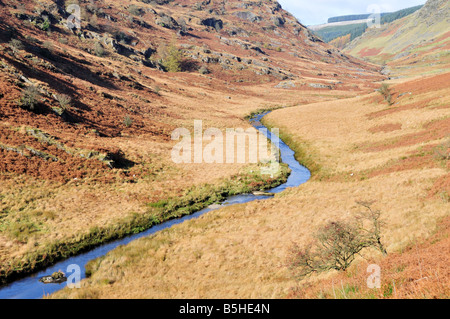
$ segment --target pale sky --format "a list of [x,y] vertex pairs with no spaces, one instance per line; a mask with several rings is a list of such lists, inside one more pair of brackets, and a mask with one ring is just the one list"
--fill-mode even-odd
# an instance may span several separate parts
[[391,12],[406,8],[424,4],[427,0],[278,0],[284,9],[292,13],[303,25],[314,25],[327,23],[328,18],[336,16],[358,14],[369,14],[374,13],[373,9],[369,11],[369,6],[376,5],[380,7],[381,12]]

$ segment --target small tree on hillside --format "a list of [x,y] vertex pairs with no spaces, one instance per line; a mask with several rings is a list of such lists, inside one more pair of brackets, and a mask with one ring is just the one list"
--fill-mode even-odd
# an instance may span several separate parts
[[95,42],[93,48],[95,55],[99,57],[102,57],[106,55],[106,52],[103,46],[100,42]]
[[[378,248],[383,254],[383,255],[387,255],[387,252],[381,240],[381,228],[385,225],[381,220],[381,211],[372,209],[373,202],[369,202],[359,201],[356,203],[367,209],[359,214],[357,218],[358,224],[358,230],[361,234],[365,235],[369,242],[370,246]],[[368,226],[364,225],[368,223]]]
[[434,149],[435,155],[435,157],[439,160],[450,160],[450,136],[449,134],[447,141],[446,141],[438,146]]
[[392,98],[391,88],[390,90],[389,84],[385,83],[383,83],[378,91],[384,98],[386,102],[388,102],[389,105],[392,105],[393,103]]
[[132,123],[133,125],[133,121],[130,117],[130,116],[126,115],[128,116],[125,116],[123,124],[124,122],[124,124],[127,128],[131,127]]
[[32,85],[23,90],[20,99],[19,103],[21,107],[29,110],[34,111],[35,107],[38,105],[40,97],[41,97],[39,90],[36,86]]
[[358,203],[367,208],[367,211],[359,214],[355,221],[351,222],[347,221],[340,221],[330,222],[315,233],[313,243],[305,248],[301,248],[295,243],[291,249],[288,264],[289,268],[294,272],[295,277],[300,279],[313,273],[319,272],[323,272],[331,270],[346,271],[350,266],[360,252],[364,249],[370,247],[374,247],[380,250],[383,254],[387,254],[386,250],[381,242],[381,232],[380,211],[374,211],[371,207],[372,203],[366,202]]
[[23,44],[20,40],[16,39],[12,39],[9,43],[9,46],[15,55],[16,54],[19,53],[17,52],[24,49],[24,45]]
[[66,110],[67,109],[71,106],[72,100],[70,96],[63,94],[58,94],[54,97],[56,97],[56,99],[59,103],[62,109]]
[[171,72],[180,72],[182,64],[182,53],[174,43],[169,44],[171,45],[162,44],[158,49],[159,63],[166,71]]

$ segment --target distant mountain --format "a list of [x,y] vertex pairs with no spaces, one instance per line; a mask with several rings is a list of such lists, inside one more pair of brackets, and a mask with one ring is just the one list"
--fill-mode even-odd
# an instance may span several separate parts
[[[328,19],[328,23],[342,22],[347,21],[353,21],[367,19],[369,18],[371,14],[360,14],[358,15],[350,15],[334,17]],[[390,13],[381,13],[381,15],[382,17]]]
[[448,46],[450,34],[450,4],[448,0],[429,0],[421,9],[408,16],[385,25],[378,29],[371,29],[367,31],[360,37],[354,40],[345,48],[345,52],[361,58],[367,58],[376,62],[384,62],[390,60],[398,59],[413,55],[417,55],[423,51],[431,52],[438,47]]
[[[370,16],[370,14],[361,14],[357,15],[352,15],[333,17],[329,19],[327,24],[308,27],[325,42],[329,43],[339,48],[343,48],[348,43],[366,32],[367,28],[367,20]],[[381,13],[381,24],[383,25],[412,14],[424,6],[420,5],[418,6],[412,7],[389,13]]]

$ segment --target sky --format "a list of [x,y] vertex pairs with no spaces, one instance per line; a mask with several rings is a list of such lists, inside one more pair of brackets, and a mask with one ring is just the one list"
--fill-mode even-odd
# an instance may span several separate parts
[[427,0],[278,0],[284,9],[290,12],[304,25],[314,25],[326,23],[330,17],[345,15],[360,14],[369,14],[374,13],[373,9],[370,9],[370,6],[376,5],[380,7],[381,12],[391,12],[410,7],[424,4]]

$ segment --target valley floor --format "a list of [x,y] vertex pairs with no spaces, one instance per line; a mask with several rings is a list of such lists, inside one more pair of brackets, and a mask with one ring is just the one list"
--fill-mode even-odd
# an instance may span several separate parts
[[[270,200],[224,208],[116,250],[90,264],[92,277],[82,282],[82,289],[61,291],[50,297],[57,298],[322,298],[424,298],[448,298],[450,283],[449,268],[448,221],[450,190],[450,180],[448,154],[450,127],[450,72],[411,80],[398,81],[391,89],[391,105],[377,92],[351,98],[284,108],[271,113],[265,120],[269,125],[280,128],[282,133],[291,143],[291,148],[308,157],[298,159],[315,167],[313,179],[301,187],[290,189]],[[330,272],[297,282],[287,266],[288,251],[294,242],[303,247],[310,243],[313,232],[330,221],[354,218],[362,209],[356,201],[374,201],[373,208],[381,211],[385,225],[382,230],[382,239],[389,253],[388,258],[368,248],[345,274]],[[382,266],[382,289],[367,290],[365,268],[368,263]]]

